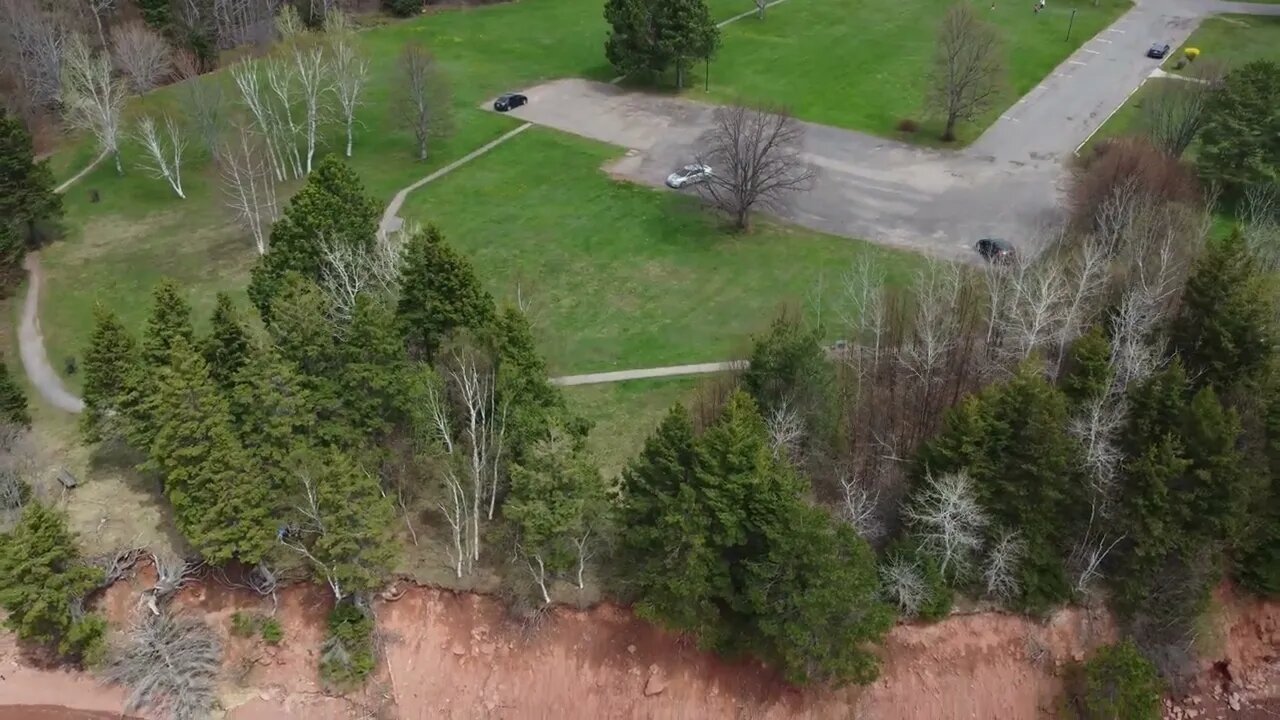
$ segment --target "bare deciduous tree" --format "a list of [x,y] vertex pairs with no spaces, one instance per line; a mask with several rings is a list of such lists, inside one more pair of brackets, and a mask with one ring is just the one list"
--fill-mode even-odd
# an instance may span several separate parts
[[991,547],[983,571],[983,576],[988,596],[1004,604],[1010,601],[1019,593],[1018,571],[1020,562],[1025,555],[1026,545],[1017,532],[1003,532]]
[[303,42],[295,41],[290,48],[290,57],[298,83],[299,95],[303,110],[303,127],[302,131],[305,141],[305,151],[304,174],[310,174],[321,125],[325,122],[328,107],[323,102],[332,86],[331,68],[323,45],[306,46]]
[[447,134],[451,129],[451,121],[449,89],[443,72],[424,46],[419,43],[408,43],[399,56],[396,81],[397,102],[402,120],[414,135],[417,145],[418,159],[423,160],[427,159],[429,139]]
[[326,15],[325,24],[326,34],[331,45],[332,69],[334,80],[333,86],[343,118],[346,132],[345,157],[352,157],[353,139],[356,111],[363,101],[361,96],[368,77],[369,63],[357,46],[355,35],[345,14],[334,10]]
[[929,103],[945,120],[942,140],[954,141],[956,124],[962,120],[971,120],[990,110],[1001,96],[1004,85],[1006,65],[999,29],[979,17],[973,3],[961,2],[951,6],[946,13],[938,35],[935,62],[929,82],[930,92]]
[[4,59],[14,70],[27,97],[38,107],[47,109],[55,106],[61,97],[62,61],[70,31],[65,23],[42,7],[34,0],[0,0],[0,49],[4,50]]
[[839,478],[842,494],[839,515],[846,522],[864,539],[873,543],[881,538],[885,532],[885,526],[880,516],[879,491],[871,484],[859,478],[843,474]]
[[918,563],[910,562],[899,554],[895,554],[879,568],[879,573],[882,592],[887,599],[896,605],[901,615],[910,618],[916,617],[927,598],[927,589],[923,573]]
[[128,80],[133,92],[143,94],[156,87],[158,83],[173,71],[171,48],[163,37],[140,21],[132,21],[114,28],[111,33],[112,52],[116,64]]
[[41,467],[43,454],[39,443],[27,428],[9,423],[0,423],[0,532],[7,532],[19,519],[32,491],[32,483]]
[[927,477],[923,488],[904,510],[904,514],[921,538],[922,549],[935,555],[943,574],[950,570],[954,575],[963,576],[971,569],[983,543],[983,532],[988,522],[985,512],[978,503],[972,481],[967,474],[961,472]]
[[219,142],[222,131],[226,124],[226,103],[222,83],[202,81],[195,67],[184,58],[190,57],[190,53],[183,52],[178,54],[178,72],[184,79],[180,88],[184,107],[193,129],[198,137],[201,144],[210,157],[216,157],[219,151]]
[[712,128],[699,159],[713,169],[713,175],[697,186],[701,194],[716,207],[728,215],[738,230],[749,229],[753,209],[780,210],[793,193],[810,188],[816,174],[802,159],[804,127],[782,109],[768,111],[735,105],[716,109]]
[[270,228],[279,215],[276,187],[276,176],[272,168],[266,141],[248,129],[239,128],[217,154],[227,205],[235,214],[238,222],[253,236],[258,255],[267,253]]
[[191,616],[171,613],[167,610],[157,615],[140,613],[127,633],[125,640],[110,653],[104,672],[107,681],[127,688],[126,710],[133,713],[147,710],[175,720],[198,720],[207,717],[217,701],[217,683],[221,667],[222,649],[216,634],[203,620]]
[[321,238],[321,286],[330,300],[331,311],[338,327],[344,326],[354,312],[358,296],[373,295],[389,300],[398,287],[404,233],[377,234],[373,246],[367,248],[325,238]]
[[805,428],[804,420],[797,408],[784,398],[778,405],[769,412],[766,421],[766,429],[769,435],[773,453],[776,458],[784,458],[798,464]]
[[187,142],[182,129],[172,116],[166,113],[162,117],[163,130],[158,130],[154,119],[149,115],[143,115],[138,118],[137,139],[145,151],[144,159],[139,165],[157,179],[164,179],[179,197],[185,199],[185,195],[182,185],[181,166]]
[[108,45],[104,29],[104,20],[116,11],[117,7],[117,0],[83,0],[85,6],[94,19],[99,37],[101,47],[105,47]]
[[81,37],[73,35],[66,43],[62,66],[61,96],[66,120],[69,124],[93,134],[102,150],[113,155],[118,175],[124,172],[119,152],[119,144],[121,132],[121,117],[127,94],[124,84],[113,75],[109,60],[105,55],[93,53]]
[[1181,156],[1197,135],[1204,119],[1204,111],[1209,98],[1224,78],[1227,68],[1223,65],[1207,59],[1194,64],[1186,75],[1177,79],[1171,78],[1159,81],[1141,105],[1142,113],[1142,126],[1155,145],[1176,158]]

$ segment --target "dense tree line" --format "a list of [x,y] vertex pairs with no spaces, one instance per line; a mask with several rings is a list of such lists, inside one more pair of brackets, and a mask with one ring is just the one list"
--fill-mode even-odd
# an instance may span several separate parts
[[18,117],[0,107],[0,294],[5,294],[11,289],[20,275],[23,262],[27,251],[37,246],[49,233],[49,224],[60,219],[62,212],[61,196],[54,192],[54,181],[46,161],[37,162],[34,158],[31,136]]

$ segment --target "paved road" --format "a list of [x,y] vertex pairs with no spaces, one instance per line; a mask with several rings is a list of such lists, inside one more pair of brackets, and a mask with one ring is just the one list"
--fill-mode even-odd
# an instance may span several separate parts
[[[1178,48],[1205,16],[1219,12],[1280,14],[1280,6],[1195,0],[1143,0],[1104,32],[1088,41],[1010,109],[971,146],[959,152],[926,149],[843,129],[806,124],[805,157],[819,173],[813,190],[798,196],[784,216],[800,225],[835,234],[866,239],[950,258],[972,258],[972,241],[983,236],[1012,237],[1025,246],[1036,244],[1056,222],[1066,161],[1159,65],[1143,53],[1156,38]],[[521,119],[629,148],[628,155],[610,167],[610,172],[657,187],[671,170],[691,160],[711,122],[713,107],[681,99],[623,90],[615,86],[579,80],[558,80],[527,90],[531,102],[512,113]]]

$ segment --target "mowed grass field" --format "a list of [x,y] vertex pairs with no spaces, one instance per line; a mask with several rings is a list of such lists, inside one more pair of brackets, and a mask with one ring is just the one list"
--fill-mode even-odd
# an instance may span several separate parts
[[[894,137],[899,120],[910,119],[923,123],[914,140],[934,142],[942,125],[926,116],[924,102],[935,51],[937,29],[952,0],[789,0],[768,10],[764,21],[748,17],[723,29],[723,45],[710,67],[710,100],[728,102],[740,98],[785,106],[804,120]],[[971,142],[1013,102],[1034,87],[1077,48],[1131,7],[1128,0],[1054,0],[1040,13],[1033,12],[1031,3],[999,0],[993,10],[985,0],[965,0],[974,4],[983,16],[1002,30],[1008,70],[1008,89],[1001,104],[976,122],[961,125],[959,143]],[[691,73],[697,91],[704,89],[703,67]],[[1074,9],[1075,17],[1069,41],[1066,33]]]

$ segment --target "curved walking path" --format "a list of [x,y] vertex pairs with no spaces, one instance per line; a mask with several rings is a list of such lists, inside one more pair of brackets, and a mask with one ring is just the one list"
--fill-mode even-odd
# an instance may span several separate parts
[[552,384],[564,387],[571,386],[611,383],[632,380],[676,377],[719,373],[748,368],[748,360],[731,361],[673,366],[585,374],[557,377],[550,380]]

